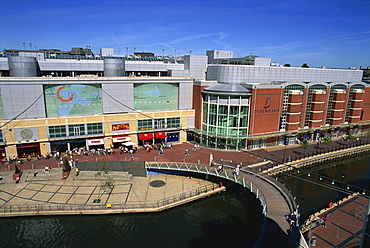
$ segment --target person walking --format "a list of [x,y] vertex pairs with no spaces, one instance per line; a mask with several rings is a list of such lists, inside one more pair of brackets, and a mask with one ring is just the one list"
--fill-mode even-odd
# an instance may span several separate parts
[[233,174],[237,176],[239,175],[240,169],[240,165],[238,164],[234,169]]
[[322,226],[325,228],[327,228],[327,225],[328,217],[329,216],[326,215],[322,216]]
[[219,173],[221,173],[223,171],[223,167],[224,165],[222,163],[218,166],[217,171]]

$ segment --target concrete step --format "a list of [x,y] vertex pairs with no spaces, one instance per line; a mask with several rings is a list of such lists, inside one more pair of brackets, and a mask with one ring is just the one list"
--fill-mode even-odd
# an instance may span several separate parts
[[[100,180],[106,178],[112,178],[112,180],[121,180],[130,181],[132,175],[127,172],[110,172],[108,175],[96,176],[96,171],[80,171],[79,176],[76,176],[76,174],[75,170],[72,170],[69,175],[69,179],[78,180]],[[37,170],[38,172],[37,176],[34,176],[34,170],[24,171],[22,176],[20,182],[35,181],[42,181],[61,180],[62,176],[62,169],[60,168],[54,168],[56,169],[52,169],[50,172],[46,172],[43,170]]]

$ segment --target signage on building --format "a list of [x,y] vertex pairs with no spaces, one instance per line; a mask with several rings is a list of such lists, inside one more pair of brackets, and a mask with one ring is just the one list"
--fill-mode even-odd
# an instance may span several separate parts
[[258,114],[271,113],[279,113],[280,111],[280,109],[278,108],[271,108],[273,102],[271,97],[265,97],[264,100],[264,104],[262,108],[254,110],[254,114]]
[[129,131],[129,122],[121,122],[123,123],[118,123],[112,124],[112,131]]

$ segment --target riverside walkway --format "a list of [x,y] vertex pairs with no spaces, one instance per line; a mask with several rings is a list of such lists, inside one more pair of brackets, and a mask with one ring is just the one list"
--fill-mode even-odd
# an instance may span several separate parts
[[[324,248],[337,247],[359,247],[363,233],[364,223],[366,216],[368,201],[369,199],[360,194],[356,193],[347,197],[340,201],[335,203],[331,206],[320,211],[310,216],[303,225],[302,232],[311,245]],[[370,241],[368,237],[364,242],[363,247],[370,247]],[[325,226],[323,218],[325,215],[327,219]]]

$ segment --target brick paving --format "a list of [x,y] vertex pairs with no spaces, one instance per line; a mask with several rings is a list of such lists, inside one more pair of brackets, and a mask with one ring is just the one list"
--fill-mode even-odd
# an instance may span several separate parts
[[[365,209],[367,208],[368,200],[360,195],[354,197],[339,204],[339,206],[335,206],[317,215],[321,223],[322,222],[320,218],[324,216],[328,216],[328,220],[326,224],[326,229],[322,224],[311,230],[311,240],[314,239],[317,247],[327,248],[332,247],[359,247],[361,240],[362,232],[364,225],[364,221]],[[309,240],[309,232],[305,234]]]

